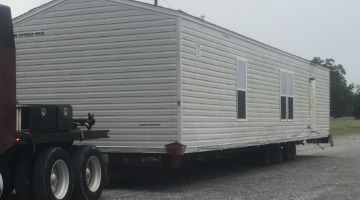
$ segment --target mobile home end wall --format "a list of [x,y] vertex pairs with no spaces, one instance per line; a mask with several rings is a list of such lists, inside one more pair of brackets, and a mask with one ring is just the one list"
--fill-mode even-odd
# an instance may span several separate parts
[[[274,142],[299,140],[310,137],[326,137],[329,132],[329,71],[318,66],[312,65],[307,61],[256,42],[248,38],[238,36],[222,30],[218,27],[195,20],[183,18],[181,22],[181,38],[182,118],[182,135],[183,142],[187,147],[187,152],[207,151],[225,148],[264,144]],[[280,70],[289,72],[294,74],[294,120],[286,121],[280,121]],[[237,57],[244,58],[247,63],[246,120],[237,120],[236,73],[236,61]],[[317,132],[311,132],[306,128],[311,124],[310,113],[310,87],[309,78],[315,78],[316,82],[317,116]]]
[[[77,117],[85,117],[89,111],[95,114],[97,121],[95,128],[100,129],[110,129],[110,140],[96,141],[95,145],[102,147],[105,152],[111,151],[120,152],[165,152],[164,146],[177,140],[177,108],[177,51],[178,41],[176,32],[177,24],[176,18],[138,7],[108,1],[68,0],[66,1],[54,1],[57,6],[48,5],[46,9],[32,16],[15,21],[15,32],[19,34],[41,31],[45,34],[35,37],[16,37],[17,53],[17,98],[23,104],[33,103],[72,104]],[[36,12],[42,8],[30,12]]]

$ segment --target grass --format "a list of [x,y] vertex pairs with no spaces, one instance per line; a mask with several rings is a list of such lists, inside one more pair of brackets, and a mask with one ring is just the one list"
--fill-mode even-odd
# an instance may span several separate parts
[[360,134],[360,120],[355,120],[354,118],[348,117],[345,117],[336,119],[331,118],[330,126],[331,124],[331,131],[332,135],[343,135],[356,134]]

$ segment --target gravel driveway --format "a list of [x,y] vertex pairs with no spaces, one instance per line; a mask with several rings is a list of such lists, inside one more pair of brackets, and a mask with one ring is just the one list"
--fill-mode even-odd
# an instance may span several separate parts
[[103,193],[101,200],[146,199],[207,199],[285,199],[296,199],[300,200],[319,199],[329,200],[330,199],[360,199],[360,135],[352,135],[343,137],[335,138],[335,147],[330,147],[324,144],[325,150],[313,145],[298,146],[298,156],[296,160],[291,162],[285,162],[267,167],[249,164],[245,164],[244,160],[235,158],[225,158],[213,161],[206,161],[192,164],[181,170],[175,173],[162,169],[152,170],[151,177],[145,178],[128,179],[113,182],[111,186],[107,187]]

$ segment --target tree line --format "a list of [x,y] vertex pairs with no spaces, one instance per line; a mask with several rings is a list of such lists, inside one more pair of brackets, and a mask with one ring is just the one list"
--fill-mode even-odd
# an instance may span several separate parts
[[348,84],[346,78],[345,79],[346,72],[345,68],[340,64],[335,64],[335,60],[331,58],[323,60],[319,57],[314,57],[311,62],[322,66],[330,70],[330,116],[336,119],[337,118],[345,116],[352,116],[356,119],[360,119],[360,85],[355,85],[354,83]]

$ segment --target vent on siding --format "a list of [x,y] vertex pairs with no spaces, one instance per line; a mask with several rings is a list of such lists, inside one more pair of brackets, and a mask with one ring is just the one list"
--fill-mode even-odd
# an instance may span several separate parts
[[201,57],[201,45],[200,44],[196,44],[195,49],[195,56],[197,57]]

